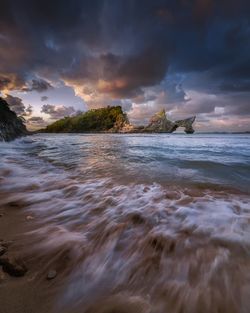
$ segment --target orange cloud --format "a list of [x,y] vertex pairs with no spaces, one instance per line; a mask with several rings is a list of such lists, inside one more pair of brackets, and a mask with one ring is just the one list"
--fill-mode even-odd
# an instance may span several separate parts
[[128,82],[124,79],[116,79],[112,81],[108,81],[101,79],[97,81],[97,90],[102,93],[105,93],[116,94],[117,90],[121,90],[126,88],[127,86],[128,88]]

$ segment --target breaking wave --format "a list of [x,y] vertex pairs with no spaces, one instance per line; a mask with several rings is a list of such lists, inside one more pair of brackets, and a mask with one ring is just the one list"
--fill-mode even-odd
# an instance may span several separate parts
[[109,313],[114,312],[153,312],[157,313],[170,312],[207,312],[247,313],[250,306],[250,233],[249,158],[248,137],[193,136],[91,135],[38,135],[8,143],[2,143],[0,153],[0,207],[22,208],[37,226],[25,236],[25,244],[29,246],[28,256],[32,261],[42,260],[41,273],[53,268],[58,272],[57,286],[60,290],[57,310],[89,312]]

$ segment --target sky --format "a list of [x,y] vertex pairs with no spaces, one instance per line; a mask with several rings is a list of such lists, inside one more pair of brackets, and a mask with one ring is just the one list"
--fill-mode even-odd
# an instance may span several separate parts
[[175,120],[197,115],[195,129],[199,131],[250,131],[250,1],[246,0],[122,0],[70,0],[1,0],[0,6],[0,86],[1,96],[5,98],[12,109],[25,118],[28,129],[38,129],[62,117],[74,115],[89,109],[115,105],[121,105],[133,124],[145,124],[155,112],[165,108],[169,118]]

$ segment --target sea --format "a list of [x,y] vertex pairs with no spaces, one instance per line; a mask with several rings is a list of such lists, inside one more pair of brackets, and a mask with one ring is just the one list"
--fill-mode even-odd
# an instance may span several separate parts
[[137,312],[170,313],[220,313],[249,313],[250,307],[250,134],[177,134],[38,134],[21,138],[9,143],[0,142],[0,206],[20,202],[27,215],[34,217],[35,229],[27,235],[33,254],[49,259],[50,266],[57,268],[62,277],[58,310],[68,308],[68,312],[73,312],[73,307],[83,308],[81,312],[120,313]]

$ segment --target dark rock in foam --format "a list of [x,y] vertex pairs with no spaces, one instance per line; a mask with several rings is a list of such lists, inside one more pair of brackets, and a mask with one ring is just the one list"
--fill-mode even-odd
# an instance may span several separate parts
[[5,254],[4,255],[0,257],[0,264],[2,267],[3,271],[7,273],[11,276],[19,277],[24,276],[27,271],[27,269],[25,265],[22,260],[19,259],[14,257],[15,256],[9,256]]

